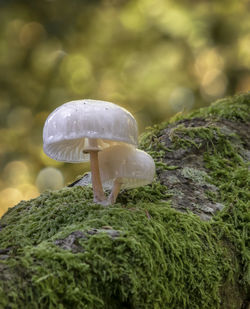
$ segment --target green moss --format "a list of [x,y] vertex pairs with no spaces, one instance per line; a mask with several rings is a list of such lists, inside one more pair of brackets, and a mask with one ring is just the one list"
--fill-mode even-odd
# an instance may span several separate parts
[[[208,224],[202,222],[194,215],[184,215],[173,210],[165,203],[147,203],[139,202],[133,207],[125,208],[119,205],[106,209],[98,205],[99,211],[90,211],[83,221],[69,223],[48,239],[41,241],[35,246],[19,246],[17,256],[10,265],[10,272],[19,277],[20,271],[29,283],[23,291],[21,280],[14,286],[6,282],[2,288],[5,295],[7,290],[10,296],[8,302],[15,308],[20,308],[25,298],[26,308],[34,308],[38,307],[35,303],[39,295],[39,308],[55,308],[60,305],[64,308],[70,307],[79,308],[121,308],[123,303],[126,308],[161,308],[163,303],[168,308],[184,307],[194,304],[193,308],[218,308],[219,298],[218,292],[219,283],[222,279],[219,269],[230,267],[220,262],[224,253],[215,246],[213,232]],[[72,232],[79,230],[85,233],[92,227],[98,228],[104,225],[108,225],[120,231],[120,236],[113,239],[105,233],[100,233],[89,237],[79,242],[85,252],[76,254],[57,247],[52,241],[68,235]],[[0,303],[4,301],[5,297],[1,297]],[[49,211],[49,206],[43,205]],[[31,239],[30,244],[35,241]]]
[[162,144],[159,139],[161,131],[167,126],[168,122],[165,122],[164,125],[155,125],[152,127],[148,127],[144,133],[139,137],[139,142],[140,148],[146,151],[157,161],[163,157],[166,151],[171,151],[171,149],[169,149]]
[[[216,101],[208,107],[197,110],[185,116],[178,114],[178,118],[174,117],[169,121],[147,128],[145,132],[140,137],[140,147],[151,154],[156,159],[163,158],[165,151],[174,151],[164,146],[160,139],[163,130],[169,125],[175,122],[176,124],[171,131],[170,137],[175,138],[176,134],[180,141],[179,133],[183,133],[191,138],[183,142],[188,146],[193,145],[199,148],[200,145],[193,141],[192,138],[199,137],[209,140],[213,137],[217,130],[216,123],[213,124],[212,119],[213,121],[226,120],[230,120],[238,122],[245,122],[250,121],[250,92],[249,92]],[[192,127],[185,128],[183,124],[183,120],[193,119],[195,118],[199,118],[207,120],[209,124],[207,127],[192,128]]]
[[[209,176],[191,169],[183,169],[182,174],[202,183],[204,179],[218,187],[218,193],[212,197],[217,202],[223,203],[226,207],[209,222],[204,222],[192,213],[181,213],[171,208],[171,192],[157,180],[151,185],[121,193],[116,204],[109,207],[92,204],[92,193],[89,187],[72,187],[53,192],[46,192],[36,199],[20,203],[9,211],[1,220],[0,248],[8,250],[8,258],[0,261],[0,308],[86,308],[90,309],[107,308],[210,308],[238,308],[241,304],[242,296],[250,290],[250,246],[249,177],[248,166],[238,153],[238,146],[233,144],[233,140],[214,123],[200,128],[187,128],[180,124],[175,130],[172,126],[172,149],[166,148],[160,138],[167,123],[148,130],[141,138],[141,148],[153,154],[159,169],[175,169],[179,166],[169,166],[163,161],[166,152],[185,147],[204,147],[204,159]],[[191,115],[191,117],[214,117],[218,119],[231,119],[235,121],[246,121],[246,107],[250,100],[249,94],[231,99],[227,99],[208,108]],[[82,249],[77,253],[56,244],[56,240],[65,238],[78,230],[85,236],[78,239],[76,245]],[[105,231],[107,226],[118,233],[115,238]],[[233,104],[233,110],[227,110]],[[92,233],[93,228],[98,232]]]
[[239,122],[246,122],[250,120],[249,108],[250,102],[250,92],[244,93],[231,97],[221,99],[212,104],[207,108],[203,108],[190,114],[189,117],[190,118],[200,117],[208,119],[211,118],[219,120],[220,119],[224,119],[231,120]]
[[[250,286],[250,243],[250,202],[249,204],[250,196],[249,189],[250,179],[249,175],[248,164],[237,154],[237,150],[229,140],[224,136],[217,140],[216,151],[208,150],[204,155],[206,166],[209,170],[212,181],[219,189],[219,199],[227,206],[214,220],[216,224],[220,223],[219,229],[221,234],[224,233],[224,237],[234,244],[240,257],[240,262],[242,269],[243,277],[239,279],[248,290]],[[220,228],[223,221],[223,229]]]
[[185,128],[183,124],[179,125],[171,131],[170,136],[171,140],[173,143],[173,147],[174,149],[181,148],[185,148],[194,147],[198,149],[199,149],[206,143],[213,143],[213,141],[218,138],[216,137],[220,134],[218,128],[213,125],[212,125],[205,127],[201,126],[197,127],[186,127]]

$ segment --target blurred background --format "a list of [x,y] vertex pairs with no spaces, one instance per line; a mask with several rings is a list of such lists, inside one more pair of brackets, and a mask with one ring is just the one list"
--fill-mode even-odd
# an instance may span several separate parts
[[42,151],[42,129],[47,116],[58,106],[70,100],[89,98],[111,101],[126,108],[136,116],[140,132],[147,126],[160,122],[179,112],[186,113],[192,109],[207,105],[216,99],[250,89],[250,34],[249,1],[224,0],[177,0],[173,1],[167,0],[54,0],[28,1],[0,0],[0,202],[0,216],[10,207],[22,200],[33,198],[47,188],[54,189],[60,188],[88,169],[86,164],[65,164],[49,159]]

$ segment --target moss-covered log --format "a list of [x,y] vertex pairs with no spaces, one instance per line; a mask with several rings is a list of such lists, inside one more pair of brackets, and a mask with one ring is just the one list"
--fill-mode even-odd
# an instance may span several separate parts
[[86,308],[90,309],[107,308],[181,308],[207,308],[244,309],[248,308],[250,299],[250,252],[249,248],[250,234],[249,181],[248,165],[250,140],[249,136],[250,94],[244,94],[221,100],[209,107],[151,128],[141,136],[140,147],[148,152],[154,157],[157,167],[157,176],[153,184],[137,189],[122,192],[116,204],[109,207],[92,204],[92,189],[88,186],[74,186],[53,192],[47,192],[30,201],[23,201],[6,213],[0,221],[0,308]]

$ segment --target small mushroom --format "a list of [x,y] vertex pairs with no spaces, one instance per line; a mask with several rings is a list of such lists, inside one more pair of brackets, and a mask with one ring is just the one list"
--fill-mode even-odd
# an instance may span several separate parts
[[45,123],[43,131],[43,148],[45,153],[50,157],[59,161],[75,163],[90,161],[92,177],[92,183],[95,202],[103,202],[106,198],[102,186],[99,169],[98,158],[98,152],[113,145],[127,143],[133,145],[137,145],[137,124],[135,119],[128,111],[121,107],[109,102],[93,100],[77,100],[63,104],[52,112],[48,117]]
[[99,157],[99,161],[101,180],[104,186],[108,189],[112,189],[111,193],[109,197],[108,202],[111,204],[115,203],[117,197],[119,193],[120,189],[126,189],[138,187],[146,185],[152,182],[155,174],[155,164],[153,158],[147,153],[132,146],[124,144],[125,145],[115,145],[104,150],[100,153]]

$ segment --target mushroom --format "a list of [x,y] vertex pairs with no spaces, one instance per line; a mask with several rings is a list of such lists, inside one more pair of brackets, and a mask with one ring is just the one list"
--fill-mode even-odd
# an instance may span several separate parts
[[101,180],[104,186],[108,189],[112,189],[111,193],[109,197],[108,202],[111,204],[115,203],[117,197],[119,193],[120,189],[125,189],[134,188],[138,187],[143,186],[152,182],[155,174],[155,164],[153,158],[147,153],[132,146],[124,144],[125,145],[115,145],[104,150],[100,153],[99,157],[99,161]]
[[135,119],[128,111],[121,107],[109,102],[85,99],[68,102],[55,109],[48,117],[45,123],[43,131],[43,148],[45,153],[50,157],[59,161],[75,163],[79,162],[90,161],[94,199],[95,202],[103,202],[106,198],[102,186],[99,169],[98,158],[98,152],[113,145],[127,143],[133,145],[137,145],[137,124]]

